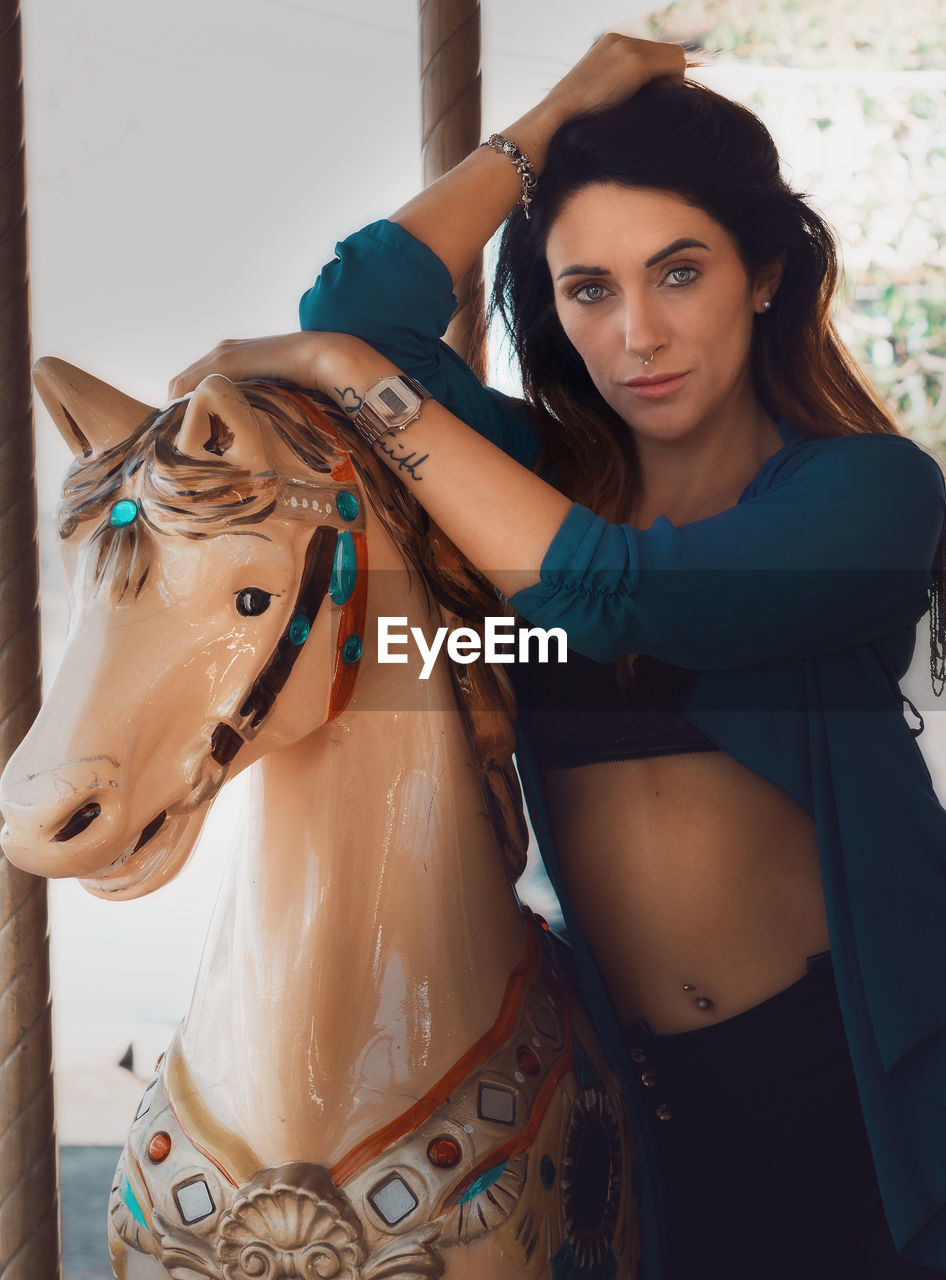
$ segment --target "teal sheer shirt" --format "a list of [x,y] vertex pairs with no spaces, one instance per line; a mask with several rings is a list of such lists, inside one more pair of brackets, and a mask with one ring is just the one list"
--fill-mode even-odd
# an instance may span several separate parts
[[[917,623],[928,610],[931,569],[946,509],[943,471],[935,457],[906,437],[876,434],[811,439],[784,419],[777,425],[784,445],[762,465],[734,506],[710,518],[678,526],[662,515],[648,529],[608,522],[575,502],[546,550],[537,584],[514,593],[509,604],[535,626],[565,628],[570,648],[599,661],[639,652],[699,672],[683,712],[692,723],[739,762],[779,787],[809,813],[816,827],[835,978],[883,1202],[895,1242],[907,1260],[946,1271],[946,818],[913,730],[904,717],[899,685],[914,652]],[[345,239],[300,303],[303,329],[355,333],[418,379],[453,413],[527,467],[534,466],[541,444],[522,402],[484,386],[441,338],[456,304],[448,269],[432,251],[395,223],[381,220]],[[517,757],[533,829],[563,913],[583,994],[610,1059],[624,1081],[640,1144],[636,1181],[642,1207],[642,1280],[659,1280],[663,1245],[660,1190],[614,1012],[565,890],[537,770],[527,741],[519,735]]]

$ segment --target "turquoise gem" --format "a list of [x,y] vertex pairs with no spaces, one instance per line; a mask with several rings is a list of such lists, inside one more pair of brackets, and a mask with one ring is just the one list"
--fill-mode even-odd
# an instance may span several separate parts
[[363,649],[361,638],[357,635],[353,634],[345,640],[342,650],[342,656],[344,661],[350,665],[358,661],[362,655]]
[[457,1203],[464,1203],[469,1201],[496,1182],[506,1167],[506,1160],[485,1173],[468,1188],[459,1199]]
[[357,574],[357,567],[355,547],[351,533],[345,529],[337,534],[336,548],[329,589],[329,596],[333,603],[341,606],[349,599],[355,586]]
[[141,1208],[132,1190],[127,1178],[123,1173],[121,1189],[122,1199],[136,1220],[147,1230],[147,1223],[145,1219]]
[[116,502],[112,507],[109,518],[110,525],[115,528],[122,528],[132,524],[139,514],[137,504],[132,500],[126,499]]
[[291,643],[296,646],[302,645],[308,637],[310,630],[310,625],[308,620],[305,615],[300,613],[295,616],[291,621],[288,630],[288,637]]
[[336,507],[340,516],[347,521],[352,521],[357,517],[359,510],[359,503],[356,496],[347,491],[340,491],[336,496]]

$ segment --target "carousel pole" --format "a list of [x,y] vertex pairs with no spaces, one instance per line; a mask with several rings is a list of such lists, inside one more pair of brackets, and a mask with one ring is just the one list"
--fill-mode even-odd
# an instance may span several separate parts
[[[419,0],[420,58],[422,113],[422,146],[424,185],[429,185],[468,155],[480,143],[481,117],[480,36],[480,0]],[[486,374],[486,354],[482,265],[479,260],[457,285],[458,306],[446,334],[446,341],[468,362],[482,381]]]
[[[31,392],[21,44],[18,0],[0,0],[0,767],[5,764],[34,719],[41,699],[35,490]],[[0,856],[0,1279],[5,1280],[57,1280],[61,1273],[56,1148],[54,1124],[46,893],[46,881],[18,870]]]

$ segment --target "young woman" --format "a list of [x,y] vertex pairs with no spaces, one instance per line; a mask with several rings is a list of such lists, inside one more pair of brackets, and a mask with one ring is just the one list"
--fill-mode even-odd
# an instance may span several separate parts
[[[606,35],[541,104],[392,216],[346,239],[302,302],[303,334],[224,344],[172,383],[172,395],[187,392],[207,373],[288,378],[336,397],[434,519],[530,624],[567,629],[568,663],[520,670],[520,768],[539,844],[561,901],[585,994],[625,1083],[640,1133],[645,1277],[905,1277],[946,1272],[946,821],[902,706],[900,687],[932,589],[935,679],[942,680],[943,471],[934,457],[902,436],[838,340],[828,315],[837,269],[831,233],[782,180],[772,138],[749,111],[685,79],[681,48]],[[505,218],[495,294],[522,368],[526,403],[485,388],[443,343],[455,282]],[[399,431],[375,384],[405,373],[434,397],[396,383],[410,422]]]

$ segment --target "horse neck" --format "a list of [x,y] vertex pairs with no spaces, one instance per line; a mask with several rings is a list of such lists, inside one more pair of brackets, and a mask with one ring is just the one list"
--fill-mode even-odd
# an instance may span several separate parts
[[[207,1083],[213,1106],[269,1162],[299,1158],[299,1151],[320,1151],[324,1160],[391,1120],[404,1098],[428,1090],[496,1020],[509,974],[523,953],[525,926],[490,822],[444,661],[421,687],[414,665],[361,672],[352,708],[299,743],[266,756],[257,766],[243,850],[235,859],[205,956],[183,1042],[188,1067]],[[210,1087],[207,1070],[228,1085]]]
[[[314,963],[358,979],[357,991],[390,978],[396,968],[406,992],[422,989],[454,999],[463,991],[461,1022],[490,1022],[523,942],[521,920],[496,837],[484,809],[482,793],[458,712],[454,708],[424,712],[356,711],[337,720],[299,745],[262,761],[258,831],[246,853],[253,864],[260,928],[272,938],[285,938],[290,920]],[[352,1009],[346,996],[343,1016],[350,1021]]]

